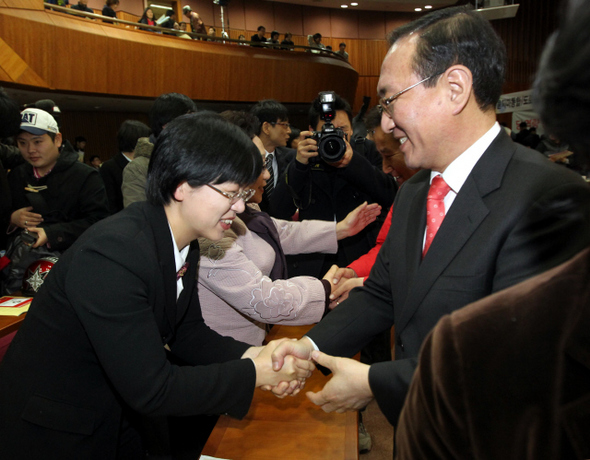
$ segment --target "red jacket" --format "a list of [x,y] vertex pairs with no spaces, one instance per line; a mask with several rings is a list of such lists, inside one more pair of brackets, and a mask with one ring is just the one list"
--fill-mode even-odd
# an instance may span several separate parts
[[390,229],[393,206],[392,205],[376,239],[376,245],[367,253],[351,263],[347,267],[354,270],[357,276],[365,278],[369,276],[370,271],[376,259],[377,255],[385,240]]

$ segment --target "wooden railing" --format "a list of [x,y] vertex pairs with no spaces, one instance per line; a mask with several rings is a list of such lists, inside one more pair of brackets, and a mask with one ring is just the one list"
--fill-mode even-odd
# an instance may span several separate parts
[[[354,99],[359,75],[348,62],[330,53],[295,52],[238,45],[238,39],[200,36],[208,40],[188,40],[173,36],[138,29],[152,29],[159,32],[170,32],[170,29],[149,26],[132,22],[50,5],[51,10],[43,9],[43,3],[36,4],[33,0],[3,0],[17,2],[24,8],[0,8],[0,82],[53,90],[132,97],[154,98],[165,92],[180,92],[196,100],[218,101],[253,102],[261,99],[274,98],[285,103],[309,103],[320,91],[331,89],[350,100]],[[299,45],[297,49],[310,50]],[[118,24],[105,23],[105,19]],[[28,1],[33,7],[25,7]]]

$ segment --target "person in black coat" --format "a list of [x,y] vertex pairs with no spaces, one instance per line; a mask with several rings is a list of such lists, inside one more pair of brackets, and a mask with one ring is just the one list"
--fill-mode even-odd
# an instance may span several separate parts
[[3,455],[8,458],[144,459],[148,440],[143,433],[146,426],[160,426],[164,417],[225,413],[239,418],[246,415],[256,386],[280,384],[297,392],[298,380],[307,378],[314,366],[306,361],[293,361],[288,372],[273,372],[270,357],[275,341],[265,348],[249,346],[213,332],[203,321],[196,288],[196,274],[199,257],[197,237],[220,239],[238,212],[244,211],[244,187],[260,174],[262,166],[259,151],[243,132],[214,114],[189,114],[171,122],[159,139],[152,156],[147,187],[148,202],[138,202],[92,227],[56,263],[34,299],[25,320],[0,366],[0,427]]
[[151,131],[149,127],[143,123],[135,120],[126,120],[121,126],[117,135],[119,153],[112,158],[103,163],[99,171],[105,186],[109,203],[109,208],[111,215],[123,209],[123,198],[121,189],[123,170],[132,159],[138,138],[150,136]]

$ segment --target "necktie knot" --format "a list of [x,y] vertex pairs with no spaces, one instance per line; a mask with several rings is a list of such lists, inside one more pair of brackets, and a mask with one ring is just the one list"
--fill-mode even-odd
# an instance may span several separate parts
[[435,200],[444,200],[449,191],[451,190],[449,186],[439,174],[433,178],[428,194],[427,199],[430,200],[434,199]]
[[190,262],[185,262],[185,263],[178,271],[176,275],[176,279],[178,280],[183,277],[188,269],[189,263]]

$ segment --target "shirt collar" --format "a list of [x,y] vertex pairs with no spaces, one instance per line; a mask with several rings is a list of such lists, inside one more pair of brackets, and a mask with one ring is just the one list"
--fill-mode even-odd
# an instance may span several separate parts
[[178,249],[174,236],[172,229],[168,222],[170,233],[172,238],[174,254],[175,264],[175,271],[178,272],[185,263],[188,255],[190,244],[181,250]]
[[[489,130],[449,165],[442,174],[443,179],[449,186],[454,193],[458,194],[461,188],[477,162],[493,141],[501,130],[500,124],[496,121]],[[441,175],[439,172],[431,171],[430,182],[437,175]]]

